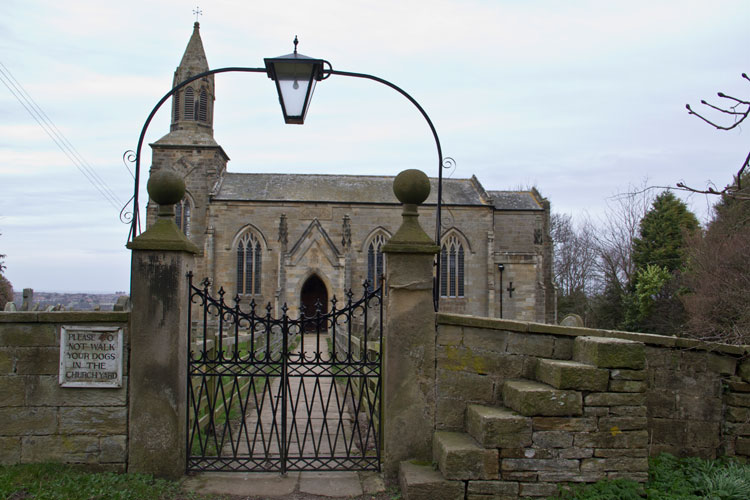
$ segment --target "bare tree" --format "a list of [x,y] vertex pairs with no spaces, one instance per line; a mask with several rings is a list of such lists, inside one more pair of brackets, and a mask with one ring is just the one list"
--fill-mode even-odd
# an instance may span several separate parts
[[[729,124],[723,125],[693,110],[690,105],[685,104],[689,114],[697,117],[718,130],[731,130],[741,125],[750,115],[750,101],[744,100],[720,92],[716,94],[720,99],[724,99],[725,106],[711,104],[705,100],[701,100],[701,104],[725,117],[729,117]],[[676,184],[679,189],[695,193],[719,195],[725,195],[731,198],[749,200],[750,196],[747,192],[743,192],[742,178],[750,162],[750,154],[749,152],[734,177],[733,182],[720,189],[711,184],[704,189],[698,189],[688,186],[682,182]],[[743,72],[741,77],[750,82],[750,78]]]
[[596,238],[597,247],[600,255],[599,266],[599,273],[606,280],[616,280],[619,287],[624,289],[626,285],[632,281],[635,270],[632,258],[633,242],[638,237],[640,222],[648,211],[653,201],[653,195],[651,190],[645,189],[646,180],[641,188],[630,186],[626,193],[616,195],[607,204],[607,208],[603,219],[600,223]]
[[588,298],[597,291],[600,281],[597,274],[597,265],[598,253],[595,237],[595,229],[588,219],[583,220],[580,224],[575,224],[571,215],[555,213],[551,214],[550,229],[554,247],[554,280],[559,291],[558,307],[561,314],[574,312],[586,318],[589,307]]

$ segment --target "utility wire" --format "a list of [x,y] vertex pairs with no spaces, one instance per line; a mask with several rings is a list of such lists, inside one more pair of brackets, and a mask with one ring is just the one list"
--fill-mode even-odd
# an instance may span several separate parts
[[114,192],[55,125],[49,117],[23,87],[4,64],[0,61],[0,80],[45,132],[100,194],[106,200],[117,210],[121,209],[122,203]]

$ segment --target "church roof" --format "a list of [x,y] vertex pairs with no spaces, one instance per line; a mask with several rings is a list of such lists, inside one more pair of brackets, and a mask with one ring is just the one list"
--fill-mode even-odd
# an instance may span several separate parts
[[492,198],[495,208],[499,210],[543,210],[543,208],[532,192],[526,191],[488,191],[488,195]]
[[[319,202],[349,203],[399,204],[392,190],[394,176],[379,176],[300,174],[256,173],[226,173],[212,199],[219,201]],[[443,179],[443,205],[464,205],[493,206],[501,210],[538,210],[542,209],[531,192],[516,192],[492,191],[490,195],[498,200],[493,203],[475,177],[471,179]],[[426,204],[436,204],[438,178],[430,178],[432,190]]]

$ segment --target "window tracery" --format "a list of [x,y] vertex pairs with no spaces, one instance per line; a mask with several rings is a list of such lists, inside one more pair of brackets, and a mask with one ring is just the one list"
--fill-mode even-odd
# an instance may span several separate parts
[[459,239],[457,235],[453,234],[445,239],[441,247],[440,295],[443,297],[460,298],[465,296],[465,251],[463,242]]
[[249,231],[238,240],[237,249],[237,294],[261,295],[262,261],[262,248],[260,239],[253,232]]

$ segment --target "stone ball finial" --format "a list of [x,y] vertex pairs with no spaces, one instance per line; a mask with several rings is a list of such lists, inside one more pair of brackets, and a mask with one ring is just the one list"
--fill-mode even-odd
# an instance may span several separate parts
[[398,174],[393,183],[393,190],[396,197],[401,203],[418,205],[422,203],[426,200],[430,193],[431,188],[429,179],[425,173],[417,169],[407,169]]
[[179,202],[185,196],[186,186],[183,178],[173,171],[164,169],[151,174],[147,184],[147,190],[150,197],[153,201],[159,205],[173,205]]

